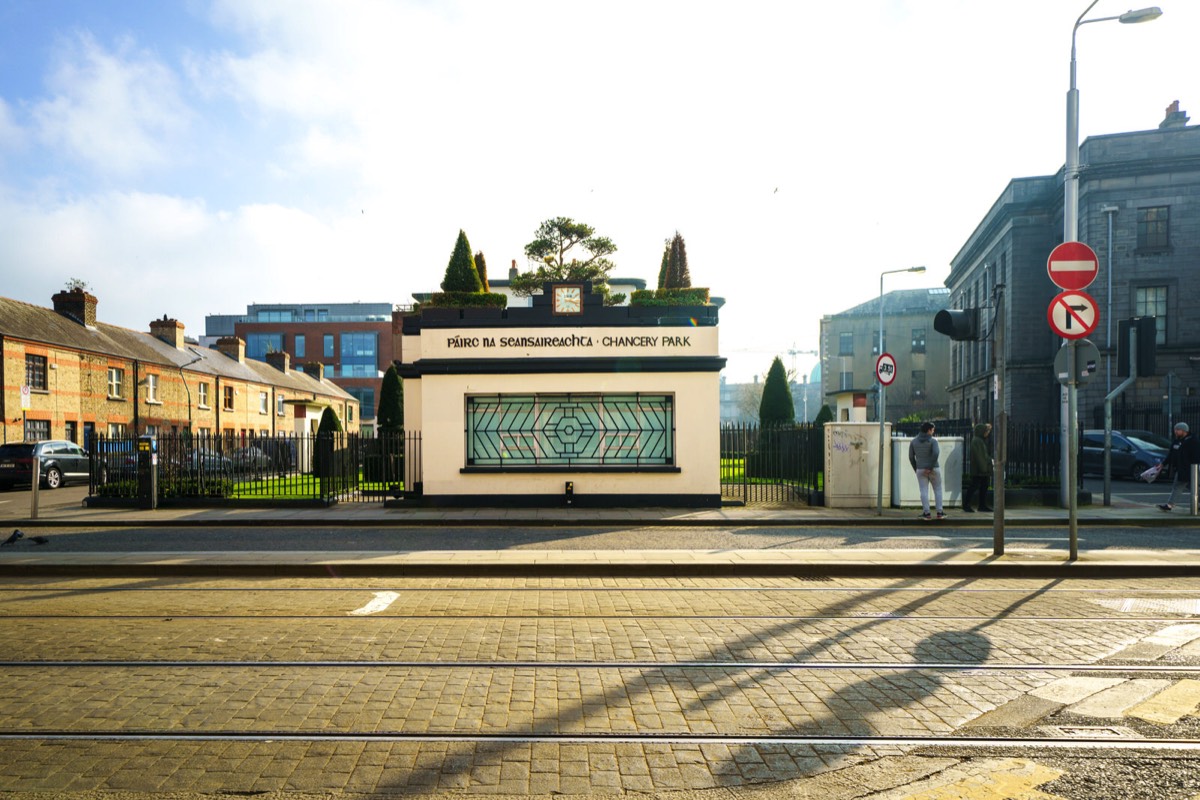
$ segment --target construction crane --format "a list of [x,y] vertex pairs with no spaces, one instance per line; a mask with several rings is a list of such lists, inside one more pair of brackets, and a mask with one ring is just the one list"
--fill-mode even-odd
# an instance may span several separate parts
[[795,343],[793,343],[792,348],[786,352],[791,356],[791,370],[794,377],[797,369],[796,355],[806,355],[819,356],[819,352],[815,350],[799,350],[795,349]]

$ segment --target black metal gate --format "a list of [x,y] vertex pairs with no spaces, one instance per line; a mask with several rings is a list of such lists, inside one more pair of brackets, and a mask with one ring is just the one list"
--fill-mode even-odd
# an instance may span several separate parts
[[751,503],[823,505],[824,455],[823,426],[812,424],[775,427],[765,427],[754,424],[730,424],[721,427],[721,490],[723,499]]

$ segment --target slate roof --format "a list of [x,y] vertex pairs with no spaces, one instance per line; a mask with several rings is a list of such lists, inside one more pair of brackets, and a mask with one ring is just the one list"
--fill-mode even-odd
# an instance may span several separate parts
[[186,367],[187,371],[270,385],[298,392],[354,400],[350,394],[331,382],[317,380],[296,368],[286,374],[265,362],[250,360],[240,363],[215,349],[204,349],[190,345],[182,351],[149,334],[100,322],[93,327],[88,327],[51,309],[0,296],[0,336],[134,360],[167,368]]
[[[887,315],[915,314],[931,311],[935,312],[949,307],[949,290],[942,287],[932,288],[895,290],[884,294],[884,310]],[[844,316],[879,315],[879,296],[849,309],[829,316],[839,317]]]

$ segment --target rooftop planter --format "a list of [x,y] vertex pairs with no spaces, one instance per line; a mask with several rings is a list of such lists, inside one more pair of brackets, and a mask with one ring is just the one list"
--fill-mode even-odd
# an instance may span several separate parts
[[690,287],[688,288],[662,288],[654,290],[637,290],[632,293],[630,299],[630,306],[636,306],[663,307],[668,306],[703,306],[708,304],[710,299],[710,289],[702,287]]

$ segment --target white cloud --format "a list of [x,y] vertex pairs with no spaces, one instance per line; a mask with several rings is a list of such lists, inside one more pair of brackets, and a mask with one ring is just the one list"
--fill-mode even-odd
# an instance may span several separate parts
[[137,52],[129,41],[122,44],[116,52],[107,51],[85,32],[59,46],[58,62],[46,81],[52,96],[37,103],[31,112],[44,142],[102,174],[132,175],[151,167],[164,166],[180,155],[173,146],[185,131],[192,115],[180,95],[179,83],[171,69],[146,52]]
[[2,97],[0,97],[0,156],[21,149],[25,144],[27,138],[25,132],[18,125],[8,105]]

